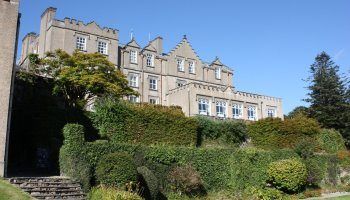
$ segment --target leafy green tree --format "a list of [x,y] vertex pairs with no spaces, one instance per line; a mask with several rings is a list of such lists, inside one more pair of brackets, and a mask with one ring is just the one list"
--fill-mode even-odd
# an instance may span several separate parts
[[310,67],[311,77],[307,80],[311,83],[308,87],[310,92],[308,94],[309,98],[305,100],[311,104],[309,110],[311,116],[318,120],[324,127],[329,128],[334,128],[341,131],[342,135],[350,142],[349,123],[350,102],[349,100],[348,83],[346,78],[342,78],[339,74],[339,67],[332,61],[330,56],[327,53],[323,52],[316,56],[315,61]]
[[309,116],[309,108],[308,108],[304,106],[299,106],[295,107],[291,112],[287,113],[289,114],[285,117],[289,119],[290,119],[295,117],[301,114],[305,116]]
[[76,51],[71,55],[61,50],[57,50],[54,52],[47,52],[45,58],[41,59],[34,55],[30,55],[30,70],[34,73],[53,78],[54,84],[53,93],[59,95],[63,95],[63,96],[71,106],[78,107],[84,106],[87,100],[93,97],[105,96],[106,95],[118,98],[128,95],[138,95],[133,89],[128,86],[128,82],[122,72],[118,69],[103,55],[99,53],[84,53]]

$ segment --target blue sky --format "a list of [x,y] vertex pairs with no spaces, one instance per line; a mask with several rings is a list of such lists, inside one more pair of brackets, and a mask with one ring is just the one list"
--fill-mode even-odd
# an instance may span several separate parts
[[234,86],[239,90],[279,97],[283,98],[283,107],[285,114],[297,106],[306,104],[302,100],[307,95],[307,83],[302,80],[309,76],[308,70],[316,55],[322,51],[326,51],[340,67],[342,72],[349,76],[350,70],[350,0],[291,0],[287,1],[273,0],[218,0],[214,1],[204,0],[178,0],[174,1],[150,0],[129,1],[123,0],[88,1],[84,0],[22,0],[19,8],[22,13],[20,35],[20,41],[27,32],[39,32],[40,15],[47,7],[52,6],[58,8],[56,18],[61,19],[68,17],[77,19],[85,22],[96,21],[99,25],[119,29],[120,43],[127,43],[130,38],[130,33],[132,29],[139,44],[146,45],[150,33],[152,38],[161,35],[164,39],[164,49],[166,53],[177,44],[185,34],[200,57],[206,61],[211,61],[218,55],[223,63],[231,67],[234,71]]

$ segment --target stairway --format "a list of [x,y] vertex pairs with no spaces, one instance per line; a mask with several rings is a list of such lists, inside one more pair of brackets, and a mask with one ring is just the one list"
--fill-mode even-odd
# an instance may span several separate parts
[[83,192],[79,183],[73,181],[68,178],[64,177],[14,177],[8,179],[10,183],[15,185],[31,195],[33,197],[37,199],[54,199],[85,200],[86,196]]

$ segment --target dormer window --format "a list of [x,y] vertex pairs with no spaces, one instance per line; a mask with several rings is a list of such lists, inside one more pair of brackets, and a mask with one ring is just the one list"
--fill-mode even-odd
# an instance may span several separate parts
[[146,65],[149,67],[153,67],[154,65],[154,56],[151,54],[146,54]]
[[76,41],[76,49],[83,51],[86,51],[86,38],[81,36],[77,36]]
[[189,73],[194,74],[195,74],[195,63],[193,61],[189,61]]
[[215,71],[215,78],[217,79],[221,79],[221,69],[220,68],[216,68]]
[[105,55],[109,54],[107,53],[108,51],[108,47],[106,42],[102,41],[98,41],[98,52]]
[[177,67],[178,71],[183,72],[184,72],[184,60],[182,59],[177,59]]
[[130,53],[130,62],[136,64],[137,64],[137,51],[133,50],[131,50]]

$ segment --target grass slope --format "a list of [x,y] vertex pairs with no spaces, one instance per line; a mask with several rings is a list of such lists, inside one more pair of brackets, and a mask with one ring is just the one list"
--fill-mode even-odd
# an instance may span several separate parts
[[18,188],[12,185],[6,181],[1,179],[0,180],[0,200],[31,200],[32,198],[27,194],[22,191]]

